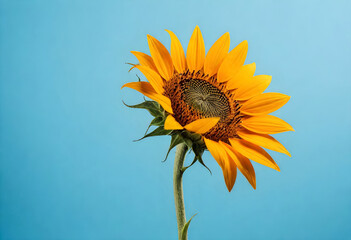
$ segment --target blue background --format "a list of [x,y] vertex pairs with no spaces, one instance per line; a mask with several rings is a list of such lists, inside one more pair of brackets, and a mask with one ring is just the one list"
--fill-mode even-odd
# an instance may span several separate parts
[[280,153],[270,152],[281,168],[281,173],[254,163],[257,177],[257,190],[253,190],[240,173],[233,191],[228,193],[219,167],[208,152],[203,158],[213,173],[212,177],[200,164],[196,164],[184,175],[184,191],[188,218],[198,213],[190,227],[188,239],[351,239],[351,158],[351,99],[350,95],[351,33],[350,1],[149,1],[23,1],[0,1],[0,158],[0,239],[85,239],[177,239],[177,235],[172,186],[173,151],[166,163],[162,163],[170,138],[160,137],[134,143],[131,141],[142,136],[151,118],[146,111],[129,109],[123,106],[122,99],[129,104],[142,102],[142,95],[130,89],[119,90],[123,83],[137,80],[136,71],[128,73],[129,66],[124,63],[137,61],[128,51],[135,50],[148,53],[146,34],[154,35],[169,48],[170,40],[164,29],[174,30],[185,48],[195,26],[200,25],[207,49],[225,32],[231,32],[231,47],[246,39],[249,43],[249,51],[246,63],[257,62],[257,74],[268,74],[274,76],[268,91],[281,92],[292,96],[291,102],[274,114],[290,122],[297,131],[276,135],[292,154],[292,159]]

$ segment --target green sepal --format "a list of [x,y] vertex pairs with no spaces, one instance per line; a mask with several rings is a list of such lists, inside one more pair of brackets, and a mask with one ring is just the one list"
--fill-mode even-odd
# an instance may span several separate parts
[[193,141],[187,136],[189,132],[185,130],[181,132],[181,134],[185,144],[188,146],[189,150],[191,150],[193,145]]
[[183,137],[188,139],[195,143],[196,142],[202,142],[201,138],[202,138],[200,134],[188,132],[189,131],[184,130],[182,133],[182,135]]
[[130,108],[135,108],[144,109],[148,110],[151,115],[155,117],[162,117],[163,115],[163,110],[157,102],[153,101],[145,101],[139,104],[133,105],[127,105],[127,104],[123,102],[124,105]]
[[[165,130],[164,125],[167,114],[160,104],[155,101],[146,100],[144,96],[145,101],[139,104],[133,105],[128,105],[122,101],[125,106],[132,108],[147,109],[154,118],[150,123],[143,137],[139,139],[133,141],[139,141],[148,137],[157,136],[167,135],[171,135],[172,137],[170,145],[164,160],[161,162],[165,162],[167,159],[171,150],[176,146],[182,142],[186,144],[189,152],[193,151],[195,155],[193,162],[188,166],[182,168],[183,172],[188,168],[192,166],[197,160],[212,174],[210,169],[205,165],[202,159],[203,152],[206,148],[206,146],[202,139],[202,137],[200,134],[188,132],[187,130]],[[151,132],[147,133],[151,126],[156,126],[158,127]]]
[[162,126],[164,125],[164,121],[165,121],[163,117],[157,117],[153,119],[147,128],[147,131],[146,129],[145,133],[146,135],[151,126]]
[[165,121],[166,120],[162,117],[157,117],[155,118],[151,121],[150,126],[163,126]]
[[190,167],[198,160],[196,154],[191,164],[187,166],[182,168],[182,172],[184,173],[186,169],[188,169]]
[[210,169],[206,166],[202,159],[202,155],[203,155],[205,149],[204,147],[197,144],[195,144],[193,148],[193,149],[195,156],[195,160],[196,158],[199,162],[201,164],[209,171],[212,176],[212,173]]
[[171,130],[166,130],[162,127],[164,126],[161,126],[157,128],[153,131],[147,134],[141,138],[137,140],[134,140],[134,142],[139,141],[148,137],[157,136],[168,135],[173,131]]
[[181,235],[181,240],[186,240],[187,238],[188,227],[189,227],[191,220],[192,222],[193,216],[194,218],[197,214],[197,213],[193,215],[186,223],[183,227]]
[[202,157],[199,157],[198,160],[200,163],[201,164],[209,171],[212,176],[212,173],[210,169],[205,165],[202,159]]
[[165,162],[166,161],[171,150],[176,146],[184,141],[185,140],[181,137],[182,136],[178,134],[174,134],[173,136],[172,134],[171,142],[167,153],[165,159],[161,162]]

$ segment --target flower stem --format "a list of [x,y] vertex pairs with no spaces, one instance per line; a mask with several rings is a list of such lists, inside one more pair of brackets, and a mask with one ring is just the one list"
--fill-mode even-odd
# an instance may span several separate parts
[[[182,236],[182,231],[184,226],[186,222],[186,218],[185,211],[183,193],[182,180],[183,170],[183,166],[187,149],[187,147],[185,143],[180,143],[177,147],[175,156],[174,169],[174,174],[173,178],[174,190],[175,205],[176,213],[178,228],[178,234],[179,240],[181,240]],[[185,238],[183,236],[183,239],[188,239],[186,235]]]

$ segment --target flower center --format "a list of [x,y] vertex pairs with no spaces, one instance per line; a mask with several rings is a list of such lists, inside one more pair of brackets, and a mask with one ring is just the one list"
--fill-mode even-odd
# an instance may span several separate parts
[[222,119],[226,118],[230,113],[230,105],[228,100],[224,94],[218,89],[209,83],[203,80],[197,79],[185,79],[180,83],[183,94],[183,96],[185,103],[192,107],[201,113],[205,117],[219,117]]
[[238,138],[236,131],[240,127],[241,117],[240,111],[241,105],[234,98],[234,96],[232,92],[226,89],[225,83],[219,83],[215,77],[207,77],[202,71],[196,72],[190,72],[189,71],[179,74],[175,74],[169,81],[165,81],[164,90],[164,95],[170,99],[173,112],[173,117],[183,126],[184,126],[196,120],[211,117],[220,117],[220,121],[210,130],[202,136],[212,140],[228,142],[228,138]]

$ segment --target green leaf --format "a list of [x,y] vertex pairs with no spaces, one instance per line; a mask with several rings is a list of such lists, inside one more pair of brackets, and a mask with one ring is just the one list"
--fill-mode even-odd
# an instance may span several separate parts
[[174,134],[176,135],[172,135],[172,137],[170,145],[167,153],[165,159],[161,162],[165,162],[167,159],[170,152],[173,148],[179,144],[184,141],[182,137],[178,134]]
[[164,126],[161,126],[157,128],[153,131],[147,134],[141,138],[137,140],[134,140],[134,142],[139,141],[145,138],[155,136],[169,135],[172,131],[173,130],[166,130],[162,127]]
[[158,103],[154,101],[145,101],[139,104],[133,105],[128,105],[122,101],[124,105],[130,108],[135,108],[144,109],[148,110],[151,115],[155,117],[163,116],[163,112],[161,111]]
[[181,240],[186,240],[187,238],[188,227],[189,227],[191,220],[192,222],[193,216],[194,218],[197,214],[197,213],[193,215],[187,222],[183,227],[181,236]]

